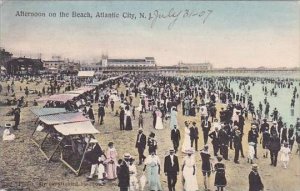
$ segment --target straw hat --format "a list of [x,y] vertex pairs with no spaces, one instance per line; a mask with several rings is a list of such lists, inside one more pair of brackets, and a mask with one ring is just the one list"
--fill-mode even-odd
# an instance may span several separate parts
[[194,152],[194,150],[192,149],[186,149],[185,152],[187,154],[193,154]]
[[5,127],[8,128],[12,127],[12,124],[11,123],[7,123],[6,122]]
[[252,164],[252,168],[253,170],[257,170],[258,169],[258,165],[256,164]]
[[123,157],[124,159],[128,159],[132,158],[130,154],[131,153],[125,153]]
[[169,150],[170,154],[171,152],[174,153],[175,151],[175,149],[174,148],[170,148]]

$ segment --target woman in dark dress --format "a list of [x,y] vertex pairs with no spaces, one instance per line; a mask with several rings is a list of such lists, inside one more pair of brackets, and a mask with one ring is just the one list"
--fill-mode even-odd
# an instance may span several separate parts
[[212,168],[210,160],[211,159],[211,155],[209,153],[208,149],[208,145],[205,145],[203,150],[200,151],[200,154],[202,162],[202,171],[204,179],[204,181],[205,191],[209,190],[209,188],[210,182],[209,184],[209,179],[211,172]]
[[131,114],[128,104],[125,108],[125,113],[126,119],[125,130],[132,130],[132,125]]
[[291,124],[289,129],[288,132],[288,136],[289,144],[291,152],[292,152],[293,145],[295,140],[295,134],[293,125]]
[[217,159],[219,161],[215,164],[214,169],[215,167],[215,172],[216,172],[214,185],[217,187],[217,191],[223,191],[225,186],[227,185],[227,181],[225,175],[225,165],[220,161],[222,161],[222,157],[218,156]]

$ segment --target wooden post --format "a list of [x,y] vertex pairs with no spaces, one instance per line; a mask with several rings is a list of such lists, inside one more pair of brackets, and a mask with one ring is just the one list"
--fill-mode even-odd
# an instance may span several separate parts
[[48,132],[40,145],[40,149],[42,146],[49,134],[49,132]]
[[64,139],[64,137],[63,137],[56,146],[54,151],[53,152],[49,157],[48,162],[51,160],[56,151],[60,145],[60,144]]
[[79,167],[77,171],[78,171],[77,175],[79,175],[83,161],[84,161],[85,155],[88,147],[91,139],[91,134],[89,137],[89,141],[88,139],[87,144],[84,151],[81,161]]

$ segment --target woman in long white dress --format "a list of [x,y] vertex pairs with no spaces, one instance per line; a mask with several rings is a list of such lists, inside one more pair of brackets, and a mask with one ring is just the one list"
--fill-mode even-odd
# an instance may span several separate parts
[[178,127],[177,120],[177,112],[175,107],[172,107],[170,117],[170,128],[171,130],[174,129],[175,124],[177,128]]
[[156,112],[156,122],[155,129],[163,129],[164,127],[163,128],[162,118],[162,114],[160,110],[156,110],[155,114]]
[[198,190],[198,186],[196,174],[196,167],[195,158],[193,154],[195,152],[191,149],[186,151],[187,155],[187,156],[184,157],[182,169],[183,177],[184,186],[183,184],[184,191],[196,191]]
[[145,160],[145,165],[143,170],[144,172],[147,168],[147,177],[149,188],[148,190],[155,191],[162,191],[162,187],[160,181],[160,172],[161,168],[159,156],[155,155],[155,152],[152,152]]
[[184,128],[184,140],[182,146],[182,152],[184,153],[191,148],[190,134],[190,130],[187,124],[186,124]]

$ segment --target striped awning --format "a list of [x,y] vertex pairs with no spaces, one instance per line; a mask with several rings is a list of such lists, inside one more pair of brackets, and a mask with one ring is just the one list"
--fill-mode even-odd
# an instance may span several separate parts
[[77,94],[54,94],[56,95],[52,95],[48,97],[43,97],[37,100],[38,101],[53,101],[64,102],[64,103],[71,100],[79,95]]
[[90,121],[85,121],[83,122],[70,123],[66,124],[54,125],[54,127],[57,131],[66,136],[69,135],[79,135],[90,134],[94,134],[101,133],[96,129],[95,128]]
[[95,87],[91,87],[86,86],[82,87],[81,87],[71,91],[68,91],[67,94],[82,94],[95,89],[93,88]]
[[40,116],[51,115],[55,114],[64,113],[68,111],[64,108],[33,108],[32,107],[31,112],[35,114],[33,115]]
[[82,113],[78,112],[76,113],[64,113],[52,115],[40,116],[39,119],[41,121],[45,123],[45,124],[52,125],[57,124],[70,123],[86,121],[89,121],[89,119],[83,116]]

